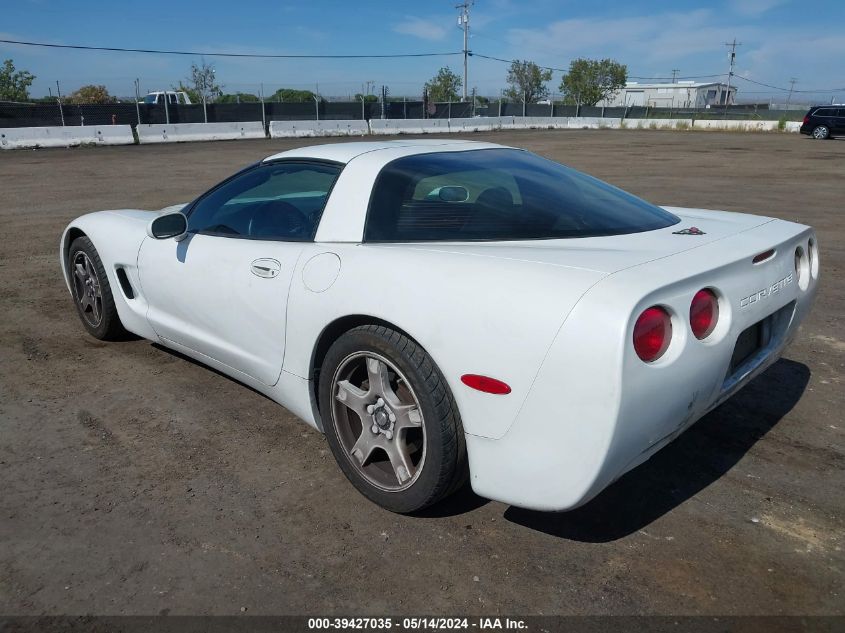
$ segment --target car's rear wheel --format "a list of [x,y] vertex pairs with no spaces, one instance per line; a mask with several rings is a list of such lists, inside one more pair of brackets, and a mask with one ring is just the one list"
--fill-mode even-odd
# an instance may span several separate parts
[[464,483],[467,473],[464,435],[458,411],[444,378],[428,354],[413,340],[389,328],[367,324],[353,329],[340,337],[330,348],[322,364],[319,388],[321,413],[328,442],[338,464],[351,483],[369,499],[391,511],[406,513],[421,509],[442,499]]
[[815,139],[822,140],[830,138],[830,131],[828,127],[823,125],[819,125],[813,129],[812,135]]
[[105,269],[97,251],[88,237],[82,236],[73,241],[69,250],[68,261],[68,269],[72,292],[77,311],[84,327],[93,336],[101,340],[118,340],[128,335],[120,322]]

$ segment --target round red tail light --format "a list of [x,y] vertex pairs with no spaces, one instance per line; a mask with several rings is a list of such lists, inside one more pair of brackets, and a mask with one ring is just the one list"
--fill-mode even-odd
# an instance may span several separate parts
[[671,318],[664,308],[653,306],[644,311],[636,321],[633,333],[633,342],[635,350],[640,359],[646,362],[653,362],[662,356],[668,347],[671,339],[672,331]]
[[692,331],[696,338],[700,340],[705,338],[711,334],[717,325],[719,314],[719,309],[718,300],[715,294],[709,289],[702,289],[697,292],[693,298],[690,307],[690,323]]

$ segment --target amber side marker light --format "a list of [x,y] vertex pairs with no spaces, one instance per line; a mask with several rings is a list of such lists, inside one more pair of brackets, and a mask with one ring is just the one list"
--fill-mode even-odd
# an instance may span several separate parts
[[510,386],[503,382],[494,378],[473,374],[466,374],[461,377],[461,381],[470,388],[486,393],[497,395],[505,395],[511,392]]

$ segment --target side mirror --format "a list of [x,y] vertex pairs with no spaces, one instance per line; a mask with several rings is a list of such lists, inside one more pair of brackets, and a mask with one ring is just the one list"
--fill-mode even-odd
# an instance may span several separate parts
[[180,238],[187,233],[187,218],[182,212],[173,212],[161,215],[153,219],[149,224],[147,228],[147,236],[157,239]]

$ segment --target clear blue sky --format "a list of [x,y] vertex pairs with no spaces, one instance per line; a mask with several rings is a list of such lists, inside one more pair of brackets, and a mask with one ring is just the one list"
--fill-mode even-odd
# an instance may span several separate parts
[[[471,14],[473,52],[510,59],[529,59],[548,66],[565,67],[575,57],[612,57],[628,65],[630,76],[667,77],[677,68],[682,76],[727,73],[728,57],[724,41],[739,40],[737,74],[760,82],[787,87],[794,76],[797,90],[845,88],[845,0],[733,0],[653,2],[618,0],[603,2],[532,0],[477,0]],[[90,0],[6,0],[2,10],[0,38],[100,46],[232,52],[337,54],[443,52],[458,51],[463,44],[453,0],[430,0],[426,2],[313,0],[309,2],[269,1],[156,0],[97,2]],[[389,86],[393,95],[419,95],[423,83],[444,64],[461,73],[463,59],[456,57],[386,60],[240,60],[209,57],[226,92],[256,92],[261,81],[267,94],[282,86],[316,89],[330,97],[356,93],[368,79]],[[64,93],[89,83],[105,84],[114,95],[132,95],[134,78],[140,78],[142,91],[167,88],[187,76],[192,57],[38,49],[0,43],[0,59],[13,58],[17,67],[28,69],[38,77],[31,93],[40,96],[59,79]],[[470,60],[469,86],[484,95],[495,95],[504,86],[507,65],[475,57]],[[779,92],[739,80],[740,99],[765,98]],[[845,101],[845,91],[794,97]],[[549,87],[556,92],[561,73],[556,71]]]

